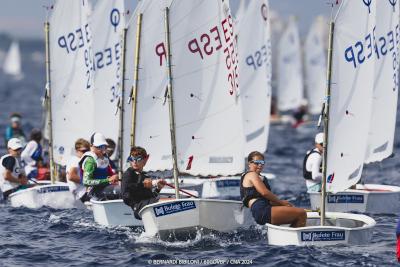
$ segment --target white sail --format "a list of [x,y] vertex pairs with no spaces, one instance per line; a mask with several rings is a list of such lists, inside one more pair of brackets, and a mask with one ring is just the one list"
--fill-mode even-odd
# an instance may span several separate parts
[[[266,151],[269,128],[271,97],[271,45],[269,11],[269,3],[265,0],[253,1],[249,3],[247,10],[242,16],[238,36],[238,50],[240,70],[239,81],[241,90],[240,95],[243,107],[242,112],[246,145],[245,150],[245,155],[255,150],[263,152]],[[254,25],[260,25],[255,28]]]
[[326,30],[325,22],[322,16],[318,16],[314,21],[310,29],[305,42],[304,53],[306,81],[306,91],[308,102],[308,109],[309,113],[314,114],[320,113],[325,94],[326,86],[326,56],[324,47],[325,43],[324,35]]
[[399,79],[398,75],[399,67],[400,44],[399,29],[399,1],[376,1],[377,9],[377,17],[375,33],[375,39],[377,43],[375,73],[375,79],[372,106],[371,125],[369,131],[368,147],[365,161],[366,163],[383,160],[392,154],[396,120],[398,92]]
[[333,192],[341,191],[348,188],[358,181],[362,172],[367,144],[371,114],[375,58],[373,37],[376,20],[376,1],[370,1],[368,5],[361,1],[346,0],[342,2],[335,20],[333,51],[332,80],[330,102],[327,166],[327,190]]
[[176,131],[176,141],[179,172],[189,173],[193,175],[232,175],[242,172],[244,168],[243,154],[244,142],[240,102],[236,95],[238,86],[237,81],[237,67],[238,63],[237,50],[234,37],[233,22],[230,12],[228,1],[221,1],[182,0],[173,2],[170,7],[170,23],[171,41],[173,98],[175,107]]
[[[236,27],[240,28],[239,24],[246,12],[249,5],[248,1],[244,0],[235,0],[237,1],[230,0],[231,6],[233,3],[237,3],[239,4],[238,8],[234,14],[233,15],[235,21]],[[239,29],[238,30],[239,32]]]
[[[125,93],[126,99],[128,99],[134,82],[135,57],[137,26],[137,15],[142,12],[142,27],[140,39],[139,70],[137,94],[135,145],[144,147],[150,155],[150,157],[146,165],[145,170],[150,171],[172,169],[171,144],[169,121],[169,116],[168,101],[165,96],[166,91],[167,81],[165,62],[165,46],[163,46],[165,38],[164,19],[164,7],[169,4],[167,0],[163,2],[146,0],[147,1],[140,1],[128,25],[126,56],[126,72]],[[124,141],[124,160],[129,156],[132,120],[132,101],[129,105],[127,101],[125,102],[124,129],[123,139]]]
[[92,36],[88,21],[89,7],[86,1],[80,1],[58,0],[55,5],[50,20],[50,44],[51,98],[54,159],[57,164],[65,164],[74,152],[74,143],[79,138],[84,138],[89,139],[94,128],[93,111],[93,58],[91,46]]
[[92,40],[94,79],[94,85],[93,89],[94,97],[94,127],[93,131],[100,132],[104,134],[107,138],[111,138],[117,143],[119,124],[118,116],[116,113],[118,98],[121,93],[122,71],[122,48],[123,50],[122,38],[123,30],[125,26],[125,14],[124,0],[111,1],[105,0],[98,0],[90,18],[90,26],[92,30]]
[[279,42],[278,53],[278,87],[277,91],[278,101],[278,109],[281,111],[285,111],[299,107],[301,105],[301,101],[303,97],[303,81],[301,47],[298,28],[296,20],[294,17],[290,17],[288,24]]
[[18,42],[14,41],[13,41],[9,49],[4,62],[3,66],[3,70],[5,74],[11,75],[15,77],[20,77],[22,76],[21,65],[21,59],[19,46]]

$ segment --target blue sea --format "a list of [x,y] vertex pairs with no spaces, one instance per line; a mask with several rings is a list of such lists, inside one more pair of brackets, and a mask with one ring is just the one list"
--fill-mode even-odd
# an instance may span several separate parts
[[[108,228],[100,226],[94,223],[90,210],[58,210],[47,208],[35,210],[24,208],[13,208],[4,202],[0,207],[0,266],[169,266],[176,265],[209,266],[239,265],[272,266],[389,266],[397,264],[395,253],[396,240],[395,231],[398,215],[384,215],[372,216],[377,222],[371,243],[361,246],[299,247],[280,247],[268,246],[266,232],[262,227],[247,231],[241,231],[227,235],[209,234],[204,235],[200,234],[193,240],[185,242],[167,242],[145,236],[142,229],[134,229],[126,227]],[[274,193],[298,206],[309,208],[310,204],[302,174],[302,163],[305,151],[312,147],[314,134],[319,130],[315,128],[298,130],[289,127],[273,126],[270,132],[269,143],[264,171],[273,173],[278,177],[272,184]],[[24,79],[14,82],[0,73],[0,132],[3,133],[8,123],[9,112],[20,112],[23,116],[23,122],[26,133],[33,127],[42,127],[42,108],[40,99],[44,92],[45,67],[43,55],[44,47],[43,42],[26,40],[19,43],[22,52]],[[395,156],[381,163],[368,165],[364,171],[365,182],[398,185],[400,164],[399,158],[400,148],[400,138],[397,133],[394,148]],[[0,42],[0,51],[6,51],[10,40],[1,35]],[[5,152],[2,138],[0,144],[1,155]],[[400,123],[397,119],[397,132],[398,134]]]

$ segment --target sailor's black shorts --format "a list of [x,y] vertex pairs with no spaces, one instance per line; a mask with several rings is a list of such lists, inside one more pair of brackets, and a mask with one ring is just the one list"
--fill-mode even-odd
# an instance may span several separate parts
[[251,206],[251,209],[252,215],[255,220],[257,224],[264,225],[267,223],[271,223],[271,206],[268,200],[259,198],[261,199],[257,199]]

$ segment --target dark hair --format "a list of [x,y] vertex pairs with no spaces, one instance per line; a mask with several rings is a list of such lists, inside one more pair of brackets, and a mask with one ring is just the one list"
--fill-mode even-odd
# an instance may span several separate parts
[[15,112],[10,114],[10,118],[17,117],[21,119],[21,117],[22,117],[20,113]]
[[36,128],[35,128],[31,130],[30,136],[30,140],[34,140],[38,142],[40,142],[40,141],[42,138],[42,134],[40,130]]
[[254,151],[250,153],[249,154],[247,158],[247,161],[250,162],[253,160],[254,160],[254,158],[258,156],[259,157],[261,157],[264,161],[264,155],[261,153],[257,151]]
[[110,138],[106,138],[106,142],[107,142],[109,148],[115,149],[116,147],[116,143]]
[[133,146],[130,151],[130,155],[133,156],[138,156],[147,157],[148,155],[145,149],[141,147],[137,146]]

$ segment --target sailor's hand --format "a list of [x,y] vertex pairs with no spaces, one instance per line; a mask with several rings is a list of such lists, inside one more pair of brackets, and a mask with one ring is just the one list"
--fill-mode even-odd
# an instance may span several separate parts
[[152,180],[149,178],[145,178],[143,182],[144,188],[151,189],[152,189]]
[[22,185],[26,185],[28,183],[28,179],[24,176],[20,176],[22,177],[19,177],[19,183]]
[[164,179],[158,179],[157,182],[157,188],[160,190],[165,186],[166,182]]
[[118,174],[116,174],[112,175],[112,176],[108,178],[109,183],[112,184],[117,184],[119,180]]
[[282,206],[293,207],[293,203],[292,205],[289,201],[285,200],[280,200],[280,205]]

